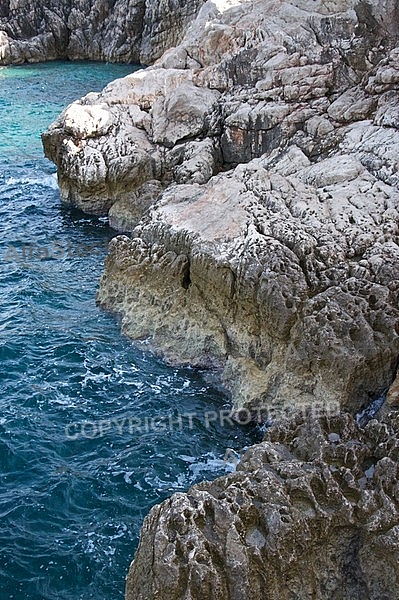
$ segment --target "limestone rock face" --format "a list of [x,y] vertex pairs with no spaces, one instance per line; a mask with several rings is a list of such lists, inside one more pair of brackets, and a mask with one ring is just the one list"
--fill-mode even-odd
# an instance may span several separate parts
[[[109,215],[111,224],[125,234],[112,239],[98,295],[100,305],[120,315],[123,331],[135,339],[150,338],[155,349],[171,362],[216,368],[237,409],[272,411],[278,423],[267,432],[264,442],[248,450],[236,472],[214,482],[199,485],[153,508],[145,522],[137,555],[128,574],[127,600],[397,600],[399,583],[398,438],[397,386],[393,387],[381,412],[385,422],[371,421],[362,429],[349,414],[312,420],[299,416],[284,422],[282,416],[300,410],[360,410],[389,387],[397,369],[399,349],[399,175],[399,15],[396,1],[218,0],[204,3],[180,44],[167,50],[153,66],[110,84],[100,94],[91,94],[69,106],[43,136],[46,155],[56,163],[63,202],[94,214]],[[174,25],[157,17],[168,9],[163,2],[146,10],[155,46],[141,42],[141,56],[153,56],[156,43],[168,45]]]
[[217,105],[217,101],[220,95],[217,91],[195,86],[190,82],[186,81],[173,90],[168,96],[160,96],[153,105],[152,112],[152,137],[155,143],[168,147],[173,148],[177,141],[196,136],[209,132],[209,128],[211,116]]
[[[231,391],[237,406],[261,405],[308,404],[314,399],[342,403],[347,407],[360,407],[368,393],[382,389],[389,382],[395,368],[398,344],[395,328],[398,318],[397,275],[392,280],[397,254],[391,239],[386,242],[374,215],[389,210],[379,182],[354,159],[346,158],[343,170],[348,177],[342,183],[342,173],[321,162],[314,167],[302,166],[295,173],[283,176],[285,161],[271,168],[263,158],[238,167],[227,177],[223,174],[213,177],[206,185],[190,184],[169,187],[145,221],[133,231],[132,238],[118,238],[112,242],[99,294],[100,303],[121,313],[123,330],[133,337],[152,336],[154,343],[169,360],[221,367],[224,383]],[[319,183],[324,177],[329,178],[328,189],[312,186],[308,181]],[[365,223],[368,236],[361,237],[358,223]],[[399,195],[390,190],[391,201],[397,206]],[[397,216],[388,221],[396,232]]]
[[151,338],[154,347],[170,361],[217,368],[237,407],[307,405],[319,400],[356,411],[385,390],[394,379],[399,348],[399,249],[398,245],[399,81],[398,17],[396,3],[342,1],[324,2],[257,0],[251,3],[230,0],[204,3],[180,45],[167,51],[153,66],[108,85],[101,94],[90,94],[67,109],[43,136],[46,155],[56,163],[63,201],[93,214],[110,214],[111,223],[130,236],[116,238],[112,243],[98,297],[101,306],[121,314],[124,332],[135,338]]
[[126,600],[271,600],[310,599],[397,600],[399,581],[399,512],[398,460],[399,456],[398,417],[388,417],[386,424],[373,420],[362,430],[348,414],[335,418],[306,421],[297,419],[269,430],[263,443],[250,447],[235,472],[212,482],[198,484],[185,493],[178,493],[151,510],[143,525],[139,547],[129,572],[126,590]]
[[[134,338],[152,336],[154,345],[171,361],[220,366],[225,384],[231,391],[237,406],[307,404],[315,399],[359,408],[373,392],[382,391],[392,379],[398,350],[396,328],[398,316],[398,252],[391,236],[386,240],[374,218],[377,213],[397,232],[397,216],[392,219],[381,185],[355,158],[342,158],[346,179],[342,182],[342,171],[331,169],[330,158],[310,168],[299,151],[291,151],[292,159],[270,166],[266,159],[256,159],[227,174],[216,175],[205,185],[189,184],[170,187],[129,238],[118,238],[111,243],[99,294],[100,303],[121,313],[123,330]],[[301,166],[291,175],[283,175],[287,164],[294,170],[296,159]],[[391,189],[390,198],[397,207],[399,197]],[[318,187],[324,177],[330,180]],[[368,233],[362,235],[363,224]]]
[[0,64],[17,64],[25,62],[36,62],[61,58],[102,60],[116,62],[140,62],[147,63],[156,59],[168,48],[177,44],[181,39],[185,29],[196,13],[203,2],[199,0],[148,3],[143,0],[97,0],[93,1],[85,0],[74,1],[68,0],[38,0],[28,4],[22,0],[14,0],[10,2],[3,2],[0,11]]

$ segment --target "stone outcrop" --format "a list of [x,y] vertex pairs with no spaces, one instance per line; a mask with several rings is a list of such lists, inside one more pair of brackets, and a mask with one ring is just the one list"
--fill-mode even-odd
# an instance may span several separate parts
[[99,94],[91,94],[69,106],[43,136],[46,153],[56,164],[63,201],[93,214],[109,214],[112,225],[131,236],[113,240],[99,292],[99,304],[122,315],[123,331],[135,338],[151,338],[154,347],[172,362],[187,362],[218,369],[237,406],[309,404],[317,400],[355,411],[385,390],[394,378],[399,347],[398,273],[399,55],[396,3],[339,1],[332,3],[291,1],[261,0],[249,2],[205,3],[180,45],[169,50],[151,67],[110,84]]
[[182,0],[145,2],[145,0],[78,0],[40,0],[30,3],[20,0],[2,2],[0,9],[0,64],[19,64],[25,62],[38,62],[57,59],[86,59],[116,62],[138,62],[146,64],[156,59],[167,49],[181,41],[185,28],[193,18],[204,0]]
[[[272,409],[277,420],[262,442],[248,450],[236,472],[210,483],[200,484],[152,509],[143,526],[140,544],[127,580],[127,600],[309,600],[397,600],[399,579],[398,557],[398,441],[397,383],[392,387],[377,422],[364,410],[357,421],[347,413],[318,419],[304,418],[305,407],[359,411],[387,390],[397,371],[399,347],[399,182],[399,18],[397,2],[274,0],[218,0],[204,4],[180,44],[164,53],[153,66],[110,84],[101,94],[91,94],[69,106],[43,136],[46,155],[56,163],[63,202],[93,214],[108,214],[112,225],[125,234],[112,239],[98,296],[99,305],[120,315],[124,332],[136,339],[145,338],[170,361],[216,368],[236,407]],[[302,408],[301,415],[278,423],[280,416]]]
[[269,429],[262,443],[251,447],[244,456],[235,472],[217,480],[196,485],[186,493],[178,493],[151,510],[143,525],[139,547],[127,579],[126,600],[310,600],[397,600],[399,584],[399,511],[398,461],[399,457],[399,417],[391,413],[385,423],[372,420],[362,430],[349,414],[334,418],[305,421],[300,418]]

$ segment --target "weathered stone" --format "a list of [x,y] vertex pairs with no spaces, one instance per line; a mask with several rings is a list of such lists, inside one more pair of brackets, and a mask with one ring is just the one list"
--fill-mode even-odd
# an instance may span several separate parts
[[116,201],[111,207],[108,214],[110,226],[120,232],[132,232],[136,226],[161,194],[163,188],[157,180],[149,180],[140,187],[128,197]]
[[[161,203],[151,213],[145,224],[134,231],[134,239],[120,246],[117,238],[112,245],[99,295],[100,303],[122,313],[124,331],[134,337],[151,334],[154,343],[170,360],[212,364],[212,357],[223,366],[223,380],[232,393],[237,406],[259,402],[269,405],[324,398],[351,406],[360,406],[368,396],[384,388],[392,376],[399,342],[393,330],[398,317],[396,288],[392,283],[392,268],[396,259],[391,255],[392,264],[383,271],[387,264],[378,261],[383,249],[390,254],[395,250],[375,222],[375,215],[385,213],[385,194],[378,191],[378,184],[370,174],[361,174],[348,186],[349,179],[329,186],[328,191],[307,186],[300,181],[309,177],[308,166],[287,177],[280,175],[281,164],[277,163],[274,170],[268,171],[255,161],[244,168],[240,167],[228,178],[221,174],[203,187],[197,185],[175,186],[163,194]],[[189,270],[185,285],[168,259],[171,254],[188,258]],[[395,232],[397,210],[386,215],[386,224]],[[363,198],[361,190],[368,186],[370,192]],[[360,268],[358,256],[367,257]]]
[[341,156],[319,162],[305,170],[304,179],[306,183],[313,185],[317,188],[321,188],[343,182],[350,182],[356,179],[362,173],[366,171],[360,161],[348,155]]
[[198,484],[185,493],[178,493],[151,510],[143,525],[139,547],[129,572],[126,588],[126,600],[287,600],[292,598],[326,600],[334,598],[380,600],[396,600],[399,581],[399,513],[398,460],[399,456],[398,417],[388,417],[386,424],[372,421],[362,430],[348,414],[338,417],[309,420],[297,419],[269,430],[263,443],[251,447],[243,457],[236,472],[211,482]]
[[201,135],[206,136],[209,132],[212,113],[216,108],[219,92],[196,87],[190,82],[185,82],[176,88],[167,96],[160,96],[155,102],[152,109],[152,135],[154,142],[171,148],[179,141]]
[[[63,114],[44,136],[46,153],[57,165],[63,199],[90,212],[106,214],[112,205],[111,222],[127,232],[136,224],[131,239],[116,239],[112,244],[99,294],[100,304],[121,314],[124,331],[133,337],[151,336],[154,347],[172,362],[188,362],[217,367],[236,407],[265,405],[274,407],[325,400],[353,410],[362,407],[388,387],[394,376],[398,353],[398,194],[399,134],[396,123],[399,52],[391,35],[393,7],[351,1],[329,3],[282,2],[258,0],[250,5],[237,1],[225,4],[208,2],[201,9],[181,43],[150,68],[112,83],[100,94],[91,94],[81,101],[82,124],[67,128]],[[100,110],[111,114],[107,132],[84,116]],[[162,193],[139,195],[148,183],[155,180]],[[145,219],[136,223],[144,207]]]
[[108,111],[99,106],[85,106],[75,103],[68,107],[64,114],[64,129],[65,133],[78,139],[93,137],[98,137],[107,134],[110,130],[113,123],[112,114]]
[[87,59],[117,62],[136,62],[148,63],[159,57],[166,49],[180,42],[185,30],[204,0],[196,0],[148,3],[143,0],[118,0],[111,2],[104,0],[91,1],[87,0],[72,3],[68,0],[39,0],[29,5],[21,0],[3,3],[0,13],[0,64],[19,64],[25,62],[38,62],[57,59]]
[[167,169],[172,171],[173,176],[173,180],[180,184],[187,183],[197,183],[202,184],[206,183],[219,168],[222,162],[221,154],[217,140],[206,138],[204,140],[181,144],[174,147],[170,152],[167,159]]
[[331,104],[327,112],[328,112],[329,117],[339,122],[351,122],[368,118],[374,111],[377,103],[377,99],[373,97],[368,97],[362,90],[356,89],[351,89],[343,94]]
[[[140,545],[127,582],[127,600],[279,600],[398,599],[398,417],[388,412],[397,405],[394,387],[381,411],[387,422],[372,421],[362,430],[349,415],[312,420],[317,409],[358,411],[385,392],[397,372],[399,348],[399,101],[398,6],[394,0],[364,2],[356,0],[226,1],[205,2],[180,44],[168,50],[152,67],[112,83],[100,94],[91,94],[65,111],[43,137],[47,156],[57,164],[62,199],[91,213],[109,214],[111,225],[132,235],[113,238],[98,296],[99,304],[121,315],[122,330],[133,338],[151,338],[154,349],[171,362],[216,368],[238,411],[245,406],[251,414],[270,413],[281,423],[269,430],[263,443],[250,449],[236,472],[213,483],[204,483],[153,508],[144,525]],[[179,38],[186,8],[177,9],[177,31],[172,31],[169,3],[146,6],[140,56],[156,57],[160,48]],[[2,56],[24,56],[4,34],[0,39]],[[76,54],[85,44],[78,14],[74,14]],[[300,411],[302,416],[282,423],[282,417]],[[126,56],[124,42],[115,53]],[[31,57],[41,52],[31,43]],[[48,51],[57,52],[47,37]],[[93,48],[103,47],[93,36]]]
[[399,410],[399,372],[398,372],[395,379],[389,389],[387,393],[386,398],[382,406],[378,412],[378,415],[383,418],[386,418],[389,413]]

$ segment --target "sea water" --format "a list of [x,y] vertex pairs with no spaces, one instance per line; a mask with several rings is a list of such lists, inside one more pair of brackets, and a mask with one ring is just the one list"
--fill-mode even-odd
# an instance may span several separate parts
[[43,157],[40,134],[67,104],[90,91],[98,91],[109,81],[133,71],[138,67],[87,63],[58,62],[0,69],[0,512],[0,600],[32,600],[123,599],[125,577],[138,542],[140,526],[151,507],[177,491],[183,491],[196,482],[221,475],[234,468],[234,460],[225,461],[227,447],[238,451],[256,440],[257,434],[251,427],[236,427],[213,417],[222,409],[228,410],[227,398],[210,383],[204,373],[188,368],[170,368],[152,354],[149,348],[124,338],[115,319],[97,308],[95,296],[105,257],[107,240],[116,234],[103,218],[93,218],[61,206],[53,165]]

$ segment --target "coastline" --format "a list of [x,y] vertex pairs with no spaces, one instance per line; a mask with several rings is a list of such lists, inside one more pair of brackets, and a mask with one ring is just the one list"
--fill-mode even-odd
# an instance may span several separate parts
[[[108,85],[100,94],[91,94],[69,106],[43,136],[46,155],[56,164],[63,202],[93,214],[108,214],[112,225],[128,234],[112,240],[98,296],[99,305],[121,316],[123,332],[133,338],[151,338],[154,349],[169,362],[216,368],[236,407],[306,405],[316,401],[339,402],[343,410],[360,411],[389,387],[395,376],[399,348],[396,245],[398,214],[397,174],[394,166],[399,144],[395,122],[398,50],[394,48],[395,36],[386,37],[390,16],[384,12],[380,26],[370,27],[381,9],[373,5],[376,16],[356,10],[349,1],[330,16],[320,4],[311,14],[297,6],[294,20],[287,6],[263,0],[251,5],[237,3],[219,10],[210,2],[202,7],[179,47],[167,51],[153,66]],[[267,9],[273,14],[273,27],[268,31],[265,21]],[[281,30],[287,35],[286,46],[276,43]],[[340,51],[352,40],[351,53]]]
[[[397,36],[387,37],[390,15],[380,13],[381,30],[372,14],[347,1],[335,15],[325,15],[320,4],[311,15],[296,5],[294,21],[285,5],[264,1],[217,10],[207,2],[177,48],[169,50],[155,65],[69,107],[42,137],[47,156],[57,164],[63,201],[91,212],[106,214],[128,234],[112,240],[98,296],[99,305],[120,315],[124,332],[133,338],[150,337],[154,346],[170,363],[189,363],[219,370],[236,409],[266,406],[282,412],[290,406],[294,415],[267,433],[264,443],[247,451],[234,475],[200,485],[153,508],[144,523],[139,547],[127,578],[126,599],[279,599],[287,597],[328,599],[341,588],[346,598],[394,598],[399,569],[386,556],[395,556],[397,522],[394,457],[387,450],[370,466],[365,453],[346,461],[353,445],[364,443],[374,457],[374,441],[383,431],[397,448],[397,417],[383,411],[385,422],[365,421],[362,429],[350,415],[363,410],[386,391],[395,377],[398,353],[398,183],[394,157],[398,154],[395,91],[399,82]],[[294,409],[320,402],[339,403],[343,416],[300,419]],[[295,473],[286,490],[263,490],[272,473]],[[380,520],[377,496],[382,484],[391,506]],[[312,556],[303,586],[291,574],[306,572],[301,556]],[[298,428],[306,432],[302,450],[298,452]],[[275,510],[276,496],[287,496],[282,508]],[[364,502],[369,505],[367,516],[360,516]],[[318,492],[326,486],[330,491],[324,499]],[[332,549],[326,557],[321,548],[327,544]],[[264,22],[272,11],[272,26]],[[217,539],[207,533],[217,529]]]
[[[109,215],[111,223],[124,234],[112,239],[98,296],[98,305],[121,316],[123,332],[134,339],[151,338],[153,348],[172,364],[189,364],[218,370],[237,410],[293,410],[289,420],[278,418],[262,443],[247,450],[234,474],[199,485],[154,507],[143,525],[140,545],[127,578],[127,600],[208,600],[311,598],[345,597],[394,600],[398,583],[397,401],[392,390],[383,409],[360,426],[354,416],[387,391],[395,378],[399,352],[399,264],[398,121],[399,51],[394,2],[382,8],[376,3],[337,2],[328,8],[317,1],[310,12],[302,2],[283,3],[263,0],[254,3],[204,4],[179,45],[164,52],[151,67],[109,84],[100,94],[90,94],[69,106],[42,137],[46,155],[57,165],[62,201],[92,214]],[[302,418],[295,410],[320,403],[340,405],[342,415]]]

